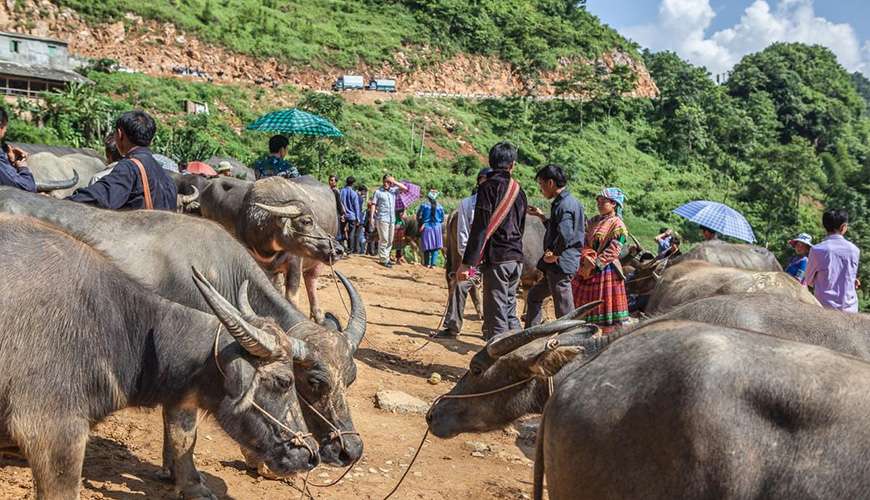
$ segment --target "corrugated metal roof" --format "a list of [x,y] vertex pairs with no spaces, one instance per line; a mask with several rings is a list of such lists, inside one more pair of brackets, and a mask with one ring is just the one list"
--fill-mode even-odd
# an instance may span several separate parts
[[93,157],[103,162],[103,157],[96,151],[90,148],[78,148],[59,146],[51,146],[39,144],[13,143],[8,144],[21,149],[30,155],[31,155],[43,152],[48,152],[58,156],[63,156],[77,153]]
[[90,80],[72,71],[61,70],[40,66],[23,65],[7,61],[0,61],[0,74],[30,78],[56,82],[67,82],[92,83]]
[[43,41],[49,43],[67,46],[69,44],[66,42],[61,40],[20,33],[0,31],[0,35],[12,37],[17,38],[33,40],[39,41]]

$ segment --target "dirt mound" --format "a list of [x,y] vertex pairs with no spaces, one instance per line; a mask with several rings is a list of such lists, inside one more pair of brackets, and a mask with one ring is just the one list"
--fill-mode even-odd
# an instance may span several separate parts
[[[399,390],[428,402],[451,388],[465,370],[471,357],[482,345],[479,321],[466,321],[466,332],[457,340],[445,340],[426,344],[427,335],[438,326],[447,294],[442,272],[404,264],[388,271],[366,257],[354,257],[336,266],[357,285],[366,303],[369,322],[366,338],[357,354],[358,378],[350,390],[349,400],[355,424],[365,442],[365,457],[341,483],[329,489],[312,489],[316,498],[353,499],[381,499],[395,484],[408,465],[426,427],[423,415],[391,413],[375,408],[374,397],[379,390]],[[532,463],[514,443],[516,434],[502,431],[479,435],[464,435],[447,441],[430,437],[396,498],[425,500],[470,498],[527,499],[531,492]],[[160,479],[162,421],[159,409],[132,409],[119,412],[97,426],[92,433],[85,460],[82,493],[83,499],[174,498],[173,487]],[[262,480],[246,470],[237,445],[221,431],[212,418],[204,419],[196,446],[196,462],[208,486],[220,498],[248,499],[271,498],[298,498],[302,477],[280,481]],[[0,458],[0,499],[34,498],[30,471],[24,461]],[[323,279],[321,293],[327,310],[335,311],[347,318],[332,282]],[[325,483],[337,478],[343,470],[322,466],[310,474],[310,482]],[[436,371],[444,381],[432,386],[427,380]]]

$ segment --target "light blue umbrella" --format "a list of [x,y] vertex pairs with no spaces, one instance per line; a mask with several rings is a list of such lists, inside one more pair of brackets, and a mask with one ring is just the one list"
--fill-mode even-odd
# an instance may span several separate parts
[[722,203],[701,200],[689,202],[674,210],[673,212],[699,225],[704,226],[718,233],[751,243],[757,242],[751,226],[741,213]]

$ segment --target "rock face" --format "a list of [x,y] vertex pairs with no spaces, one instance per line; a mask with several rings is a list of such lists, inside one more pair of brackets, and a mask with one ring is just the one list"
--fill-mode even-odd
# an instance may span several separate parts
[[429,405],[420,399],[400,391],[390,390],[381,390],[376,393],[376,406],[380,409],[394,413],[407,414],[424,414],[429,410]]
[[19,32],[62,39],[68,42],[71,53],[97,59],[106,58],[118,61],[122,66],[154,76],[173,76],[175,68],[188,68],[200,76],[216,82],[251,83],[268,86],[291,85],[310,90],[329,90],[336,77],[341,74],[359,74],[371,78],[378,76],[395,76],[400,92],[434,92],[455,94],[508,96],[526,94],[549,96],[556,92],[551,83],[564,77],[571,65],[600,62],[609,69],[619,65],[628,65],[637,75],[637,85],[629,95],[636,97],[656,97],[658,90],[643,63],[632,58],[629,54],[615,50],[592,62],[579,60],[563,61],[562,67],[540,76],[540,82],[532,82],[523,78],[510,64],[495,57],[461,54],[446,58],[433,49],[430,59],[438,62],[422,68],[414,67],[407,56],[401,51],[393,55],[394,62],[373,67],[362,63],[351,69],[316,70],[309,67],[292,67],[273,58],[258,59],[203,42],[191,34],[178,31],[173,24],[150,21],[129,13],[114,23],[88,24],[74,11],[47,0],[8,0],[0,3],[0,30]]

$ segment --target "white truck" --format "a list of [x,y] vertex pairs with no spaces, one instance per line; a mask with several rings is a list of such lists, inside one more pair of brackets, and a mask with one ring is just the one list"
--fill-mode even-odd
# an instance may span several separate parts
[[364,78],[363,76],[355,75],[343,75],[336,80],[333,84],[333,91],[354,90],[363,90],[366,88]]

